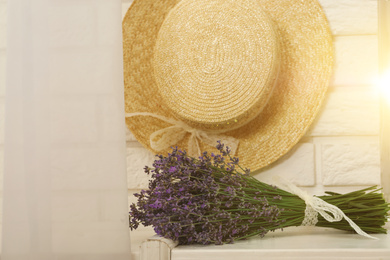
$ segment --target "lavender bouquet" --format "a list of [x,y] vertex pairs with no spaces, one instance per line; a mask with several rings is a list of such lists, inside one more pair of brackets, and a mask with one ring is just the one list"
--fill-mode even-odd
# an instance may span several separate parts
[[158,235],[177,241],[181,244],[199,243],[204,244],[217,244],[230,243],[257,235],[263,237],[267,232],[292,226],[311,225],[327,227],[356,232],[369,237],[366,233],[386,233],[386,229],[382,227],[386,222],[390,206],[376,187],[369,188],[345,194],[330,192],[323,196],[307,198],[297,192],[292,192],[261,182],[250,175],[250,170],[243,168],[239,165],[239,159],[230,155],[230,149],[219,142],[217,148],[221,154],[216,154],[204,152],[200,158],[189,157],[186,152],[174,148],[168,156],[159,155],[158,159],[154,161],[153,168],[144,167],[145,173],[152,174],[148,189],[134,195],[138,198],[138,203],[130,205],[129,219],[131,230],[135,229],[141,224],[147,226],[152,225]]

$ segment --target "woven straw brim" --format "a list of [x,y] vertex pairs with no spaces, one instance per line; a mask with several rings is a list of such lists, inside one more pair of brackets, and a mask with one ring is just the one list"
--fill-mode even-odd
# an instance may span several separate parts
[[[277,27],[281,40],[281,66],[278,80],[273,93],[263,111],[255,118],[243,127],[223,133],[241,140],[236,155],[240,160],[240,164],[253,170],[259,169],[272,163],[285,154],[296,144],[305,133],[313,121],[319,109],[326,92],[332,69],[332,39],[327,20],[320,6],[316,0],[307,0],[303,1],[293,0],[276,1],[272,0],[258,0]],[[177,4],[180,0],[135,0],[123,20],[123,41],[125,92],[125,108],[127,113],[148,112],[171,118],[175,118],[169,108],[164,106],[154,77],[153,64],[154,48],[159,30],[168,12]],[[170,125],[160,120],[145,116],[139,116],[126,119],[127,126],[142,145],[151,150],[149,142],[150,135],[154,132]],[[200,142],[202,151],[213,151],[216,149]],[[186,150],[188,135],[177,146]],[[154,151],[156,153],[166,154],[170,149],[162,152]]]

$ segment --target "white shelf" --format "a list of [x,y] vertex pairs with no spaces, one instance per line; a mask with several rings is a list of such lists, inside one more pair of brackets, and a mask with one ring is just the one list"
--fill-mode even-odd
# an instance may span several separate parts
[[274,260],[279,259],[314,259],[318,260],[333,259],[347,260],[348,259],[382,259],[380,260],[390,259],[390,235],[386,234],[372,235],[380,239],[378,240],[369,239],[358,235],[332,229],[312,227],[292,227],[285,230],[267,234],[264,238],[254,238],[247,240],[221,246],[210,245],[206,246],[197,245],[179,246],[175,247],[172,251],[172,256],[171,260],[193,260],[197,259],[208,260],[233,260],[242,259],[249,260],[260,259],[265,260],[270,259]]
[[[377,234],[372,236],[379,238],[377,240],[366,238],[359,235],[327,228],[311,227],[291,227],[281,231],[269,232],[264,238],[257,237],[243,241],[238,241],[233,244],[227,244],[218,246],[214,245],[177,245],[157,236],[146,238],[146,234],[151,234],[151,229],[146,232],[140,232],[138,236],[137,242],[141,240],[140,234],[145,238],[138,248],[133,248],[133,254],[140,260],[222,260],[275,260],[288,259],[296,260],[301,259],[306,260],[310,259],[323,260],[350,260],[354,259],[363,260],[390,260],[390,234]],[[141,249],[143,253],[134,252],[134,249]],[[386,228],[390,230],[390,223],[387,223]]]

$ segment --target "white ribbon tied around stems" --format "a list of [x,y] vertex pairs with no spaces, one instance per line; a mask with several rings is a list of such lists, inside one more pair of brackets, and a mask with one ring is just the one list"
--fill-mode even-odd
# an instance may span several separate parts
[[173,146],[182,140],[188,132],[190,136],[187,149],[188,154],[192,156],[201,155],[201,152],[199,144],[199,140],[211,146],[215,146],[219,140],[223,143],[230,148],[232,154],[234,155],[237,149],[239,142],[239,140],[229,136],[218,134],[208,133],[208,132],[196,129],[188,125],[183,122],[179,121],[159,115],[147,112],[139,112],[135,113],[126,113],[124,117],[147,116],[153,117],[173,125],[168,127],[158,130],[154,132],[150,135],[150,145],[153,150],[157,151],[161,151]]
[[315,226],[318,221],[317,217],[319,213],[325,220],[331,222],[335,222],[340,221],[344,218],[350,225],[354,229],[356,233],[365,237],[373,239],[379,239],[369,235],[365,232],[347,216],[345,214],[341,209],[336,206],[326,202],[323,200],[315,196],[311,196],[306,192],[296,186],[292,183],[280,177],[273,178],[276,182],[275,184],[279,187],[287,191],[296,195],[306,202],[305,217],[301,225],[311,226]]

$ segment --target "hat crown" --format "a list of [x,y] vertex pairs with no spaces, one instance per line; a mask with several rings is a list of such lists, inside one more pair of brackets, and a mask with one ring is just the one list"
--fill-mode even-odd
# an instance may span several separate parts
[[241,127],[257,116],[263,109],[272,93],[277,77],[280,61],[280,54],[277,30],[271,20],[256,0],[235,1],[231,0],[181,0],[168,14],[159,31],[154,51],[153,67],[158,89],[165,104],[177,118],[194,127],[202,130],[222,132]]
[[206,44],[206,48],[204,56],[204,63],[202,64],[204,69],[204,73],[210,73],[208,74],[216,73],[221,66],[220,61],[221,61],[220,56],[222,50],[219,44],[219,40],[217,36],[212,43],[207,45]]

